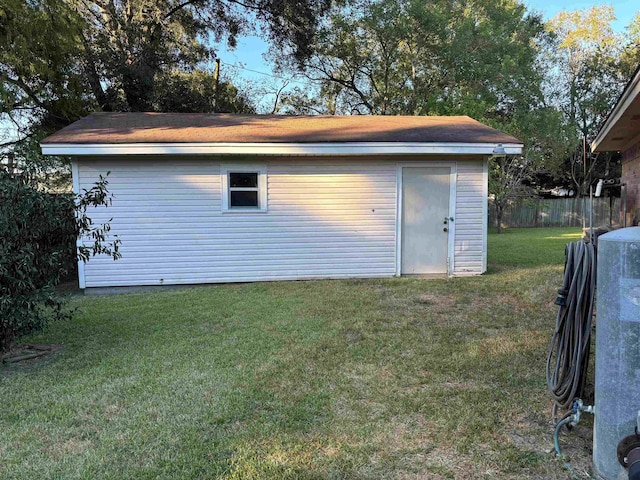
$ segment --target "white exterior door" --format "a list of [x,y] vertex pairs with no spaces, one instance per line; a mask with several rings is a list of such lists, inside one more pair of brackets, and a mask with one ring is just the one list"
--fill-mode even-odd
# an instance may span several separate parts
[[448,273],[448,257],[449,231],[451,227],[449,219],[451,186],[451,167],[402,167],[402,175],[401,274],[427,274]]

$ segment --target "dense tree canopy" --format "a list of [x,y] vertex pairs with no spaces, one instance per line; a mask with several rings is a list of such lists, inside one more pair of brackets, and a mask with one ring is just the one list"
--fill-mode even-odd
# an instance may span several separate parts
[[211,111],[220,109],[251,111],[248,100],[227,81],[220,84],[219,106],[203,100],[215,83],[203,68],[214,56],[216,43],[226,42],[233,47],[238,36],[258,29],[270,42],[300,63],[308,56],[317,24],[329,5],[329,0],[298,0],[293,3],[274,0],[93,0],[0,0],[0,115],[14,123],[17,134],[0,142],[6,144],[64,126],[91,111],[145,111],[180,110]]
[[547,102],[561,113],[568,134],[565,147],[547,166],[549,171],[555,174],[556,179],[583,195],[588,195],[589,185],[594,179],[620,176],[620,155],[615,153],[589,154],[588,145],[594,138],[640,61],[638,54],[640,13],[634,18],[624,33],[616,33],[612,27],[615,16],[613,7],[604,5],[570,12],[566,11],[560,13],[547,22],[548,42],[541,47],[541,60],[544,70],[543,88]]
[[547,29],[553,36],[541,53],[548,63],[545,78],[545,93],[551,104],[557,107],[580,136],[593,137],[635,69],[635,64],[632,68],[625,56],[632,40],[614,32],[611,24],[615,19],[612,6],[595,6],[585,10],[559,13],[548,22]]
[[159,77],[157,81],[158,88],[153,100],[154,110],[166,112],[203,113],[215,112],[236,113],[256,113],[255,107],[246,93],[240,91],[231,83],[227,81],[220,81],[216,95],[216,82],[215,75],[203,70],[197,69],[189,72],[173,72]]
[[[356,0],[331,15],[323,25],[313,45],[313,54],[303,65],[303,74],[317,87],[309,92],[300,89],[283,96],[285,111],[351,114],[410,115],[467,115],[516,134],[528,137],[536,133],[529,144],[532,151],[542,157],[557,147],[560,118],[560,111],[546,104],[541,87],[544,73],[539,62],[539,45],[545,41],[548,34],[540,16],[528,13],[524,4],[517,1],[496,2],[489,0],[466,2],[447,0],[416,1],[382,0],[375,2]],[[281,55],[276,59],[283,70],[296,68],[288,57]]]
[[[611,25],[615,18],[612,7],[604,6],[570,12],[565,11],[546,22],[518,0],[496,2],[489,0],[462,1],[446,0],[413,1],[387,0],[353,0],[332,13],[323,24],[313,46],[313,54],[303,64],[302,74],[314,88],[297,88],[282,95],[282,113],[467,115],[513,134],[525,141],[525,157],[506,166],[494,165],[493,193],[508,201],[531,188],[509,187],[515,177],[531,187],[542,181],[565,183],[584,193],[590,175],[584,173],[582,158],[583,137],[592,139],[640,60],[640,13],[624,33],[615,33]],[[620,164],[614,155],[588,158],[590,174],[614,177]],[[299,67],[285,55],[275,55],[281,71],[294,71]]]
[[[527,14],[525,6],[518,2],[495,2],[491,1],[461,2],[449,0],[419,1],[382,0],[375,2],[359,0],[333,14],[323,26],[313,46],[314,53],[304,65],[306,75],[320,85],[322,96],[334,98],[334,110],[341,113],[378,114],[412,114],[416,115],[465,113],[477,117],[509,115],[520,102],[528,102],[539,94],[540,78],[532,67],[538,54],[533,40],[544,32],[544,25],[538,16]],[[278,60],[283,67],[291,67],[290,59],[282,55]]]

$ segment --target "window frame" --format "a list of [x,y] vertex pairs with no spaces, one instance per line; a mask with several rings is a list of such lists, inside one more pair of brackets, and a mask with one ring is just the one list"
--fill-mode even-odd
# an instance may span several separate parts
[[[222,213],[263,213],[268,211],[267,198],[267,169],[266,165],[249,164],[222,164],[220,168],[221,184]],[[235,187],[237,188],[230,187],[230,173],[257,173],[257,179],[258,207],[231,207],[231,191],[255,191],[253,187]]]

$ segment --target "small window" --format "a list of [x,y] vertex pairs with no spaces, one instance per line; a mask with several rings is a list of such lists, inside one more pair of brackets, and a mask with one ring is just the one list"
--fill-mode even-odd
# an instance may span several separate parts
[[222,193],[222,210],[228,212],[245,212],[266,211],[266,204],[267,200],[266,191],[266,167],[262,166],[247,166],[249,165],[235,166],[228,165],[221,167]]
[[236,208],[246,208],[248,207],[259,208],[258,191],[246,191],[230,189],[230,200],[229,205],[231,209]]
[[229,174],[230,188],[258,188],[258,172],[253,173],[251,172],[230,172]]
[[259,172],[229,172],[229,208],[259,208],[258,188],[258,180]]

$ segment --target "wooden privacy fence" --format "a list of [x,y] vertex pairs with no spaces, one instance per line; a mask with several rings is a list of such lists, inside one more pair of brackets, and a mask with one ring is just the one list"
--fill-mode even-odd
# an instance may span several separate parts
[[[508,227],[582,227],[583,215],[585,215],[586,225],[589,225],[590,203],[589,198],[558,198],[556,199],[531,199],[523,201],[512,202],[504,211],[502,221],[503,226]],[[596,226],[620,223],[621,213],[621,198],[593,198],[593,225]],[[492,200],[489,200],[489,225],[496,226],[496,211]]]

